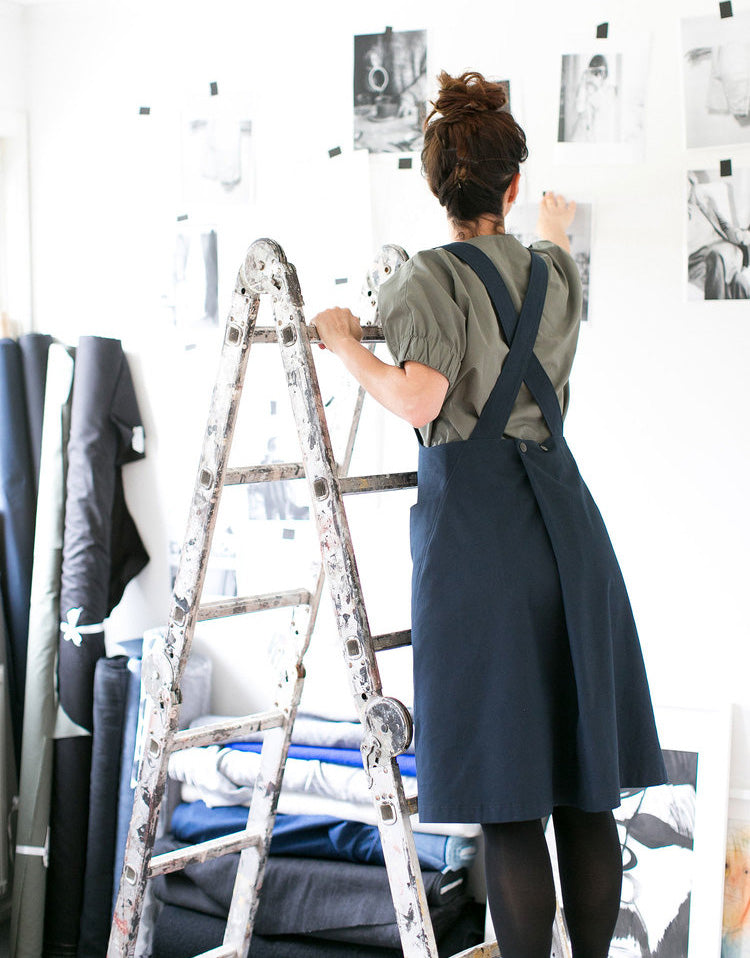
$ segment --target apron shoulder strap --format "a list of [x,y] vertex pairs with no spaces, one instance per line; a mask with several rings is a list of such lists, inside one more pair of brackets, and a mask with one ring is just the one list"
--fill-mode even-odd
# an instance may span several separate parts
[[[504,429],[522,382],[526,383],[541,411],[551,435],[562,436],[562,414],[555,389],[547,374],[533,351],[546,296],[548,274],[545,261],[531,250],[531,271],[526,297],[519,317],[498,268],[482,250],[468,242],[456,242],[442,247],[472,268],[484,285],[490,298],[503,336],[510,350],[480,419],[480,423],[491,418],[490,431],[497,436],[498,424]],[[483,427],[472,434],[479,436],[487,430]]]

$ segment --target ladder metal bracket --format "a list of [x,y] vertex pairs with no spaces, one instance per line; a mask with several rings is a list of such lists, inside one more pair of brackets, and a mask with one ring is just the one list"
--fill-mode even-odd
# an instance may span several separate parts
[[144,657],[142,669],[142,682],[145,690],[155,703],[161,704],[167,709],[180,702],[179,692],[174,686],[175,674],[172,660],[163,650],[153,649]]
[[[374,767],[386,764],[397,755],[403,753],[412,740],[413,726],[411,716],[406,707],[398,699],[382,696],[372,696],[365,707],[363,722],[364,732],[361,747],[363,762],[371,787],[373,783],[372,771]],[[388,817],[381,804],[381,816],[384,822],[389,823],[396,819]]]

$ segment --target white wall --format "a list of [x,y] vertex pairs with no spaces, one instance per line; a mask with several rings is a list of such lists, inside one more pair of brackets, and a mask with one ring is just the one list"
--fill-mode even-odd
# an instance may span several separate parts
[[[682,147],[679,17],[716,14],[714,0],[613,0],[603,15],[600,3],[475,4],[459,16],[454,5],[386,0],[379,5],[290,3],[280,8],[237,0],[131,3],[94,0],[35,5],[28,10],[35,327],[72,341],[82,332],[122,337],[131,359],[148,436],[148,459],[127,469],[126,495],[153,558],[111,620],[110,638],[132,635],[163,620],[169,602],[165,535],[186,511],[218,339],[199,353],[185,354],[166,324],[161,300],[182,199],[180,193],[180,110],[217,80],[221,94],[245,97],[253,121],[257,187],[256,202],[221,217],[220,312],[226,314],[235,270],[249,241],[264,234],[278,238],[298,267],[310,314],[329,304],[330,277],[350,272],[350,250],[394,240],[412,250],[446,241],[440,214],[417,172],[396,172],[393,159],[371,163],[372,211],[338,196],[327,149],[351,144],[352,35],[393,29],[429,28],[429,74],[472,68],[511,79],[514,109],[528,136],[532,155],[525,168],[528,199],[549,187],[596,202],[592,323],[582,331],[566,431],[607,521],[630,588],[655,699],[666,704],[740,703],[732,778],[736,787],[750,787],[747,679],[750,663],[745,602],[750,530],[744,492],[748,463],[745,374],[750,342],[748,304],[684,302],[684,171],[696,163]],[[590,38],[606,14],[612,37],[625,30],[652,34],[645,162],[632,167],[555,166],[554,157],[561,52],[572,29]],[[367,595],[376,629],[406,627],[408,614],[404,497],[397,518],[383,506],[352,505],[354,530],[370,525],[359,516],[370,507],[393,528],[397,560],[389,558],[384,539],[363,542]],[[253,665],[248,680],[240,676],[245,644],[224,634],[216,640],[217,681],[214,707],[227,710],[258,704],[263,672]],[[350,711],[335,642],[329,631],[317,641],[309,669],[310,702]],[[407,430],[369,410],[363,471],[387,449],[385,467],[404,468],[414,461]],[[386,693],[408,695],[408,659],[396,652],[384,667]],[[701,151],[697,165],[716,164],[726,151]],[[268,629],[254,624],[245,627],[264,647]],[[732,152],[735,162],[750,162],[748,150]],[[151,117],[137,115],[141,105],[151,105]],[[17,14],[6,2],[0,16]]]

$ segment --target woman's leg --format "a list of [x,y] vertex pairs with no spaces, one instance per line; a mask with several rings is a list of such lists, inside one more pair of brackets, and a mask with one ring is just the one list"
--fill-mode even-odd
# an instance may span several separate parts
[[497,939],[503,958],[550,958],[552,930],[555,912],[555,893],[550,861],[541,820],[515,822],[482,824],[485,842],[485,864],[488,902]]
[[622,879],[622,856],[616,824],[612,812],[588,813],[572,807],[562,806],[554,808],[553,817],[559,870],[565,915],[570,935],[574,958],[607,958],[619,911]]

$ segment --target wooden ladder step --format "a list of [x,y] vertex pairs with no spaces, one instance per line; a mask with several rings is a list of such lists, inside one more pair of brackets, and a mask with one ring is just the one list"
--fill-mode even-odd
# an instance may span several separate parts
[[151,878],[183,869],[189,865],[203,862],[245,849],[253,845],[258,845],[262,842],[263,836],[260,830],[244,830],[235,833],[159,855],[152,858],[148,870],[148,877]]
[[406,798],[406,804],[408,811],[409,815],[417,814],[418,810],[418,795],[413,795],[413,796]]
[[452,956],[452,958],[501,958],[499,947],[496,942],[486,942],[479,945],[473,946]]
[[407,646],[411,644],[411,630],[402,630],[377,636],[373,636],[371,640],[373,649],[377,652],[385,650]]
[[311,595],[309,591],[304,589],[297,589],[246,597],[235,597],[202,604],[197,611],[197,620],[202,621],[287,607],[309,605],[311,600]]
[[204,952],[198,955],[194,956],[194,958],[239,958],[238,952],[234,947],[222,945],[209,951]]
[[[275,326],[256,326],[253,331],[252,338],[252,343],[271,343],[276,344],[278,341],[277,331]],[[370,343],[384,342],[384,335],[381,327],[373,325],[363,325],[361,342]],[[307,325],[309,342],[320,342],[320,338],[314,325]]]
[[[297,480],[305,477],[304,467],[302,463],[289,462],[291,463],[274,463],[242,467],[231,467],[226,470],[224,485],[247,484],[265,482]],[[341,493],[345,495],[413,488],[417,487],[417,472],[409,472],[382,474],[366,476],[340,477],[338,482]]]
[[287,720],[287,714],[278,708],[265,711],[178,732],[174,738],[172,747],[173,751],[194,747],[212,745],[241,740],[249,734],[283,726]]
[[412,488],[417,486],[417,472],[407,472],[355,477],[343,477],[339,479],[339,487],[342,494],[347,495],[371,492]]

